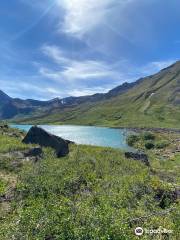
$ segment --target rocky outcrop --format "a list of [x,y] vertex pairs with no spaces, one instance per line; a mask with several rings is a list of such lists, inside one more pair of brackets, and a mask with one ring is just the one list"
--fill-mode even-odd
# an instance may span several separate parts
[[22,163],[24,161],[33,161],[35,162],[39,160],[43,157],[43,152],[41,147],[31,147],[31,148],[24,150],[11,151],[7,153],[0,153],[0,158],[11,158],[15,160],[12,163],[19,165],[19,163]]
[[125,152],[125,157],[129,159],[132,159],[137,160],[143,162],[146,166],[150,166],[149,159],[148,161],[148,156],[146,154],[139,152],[136,153],[132,152]]
[[170,206],[172,204],[177,202],[180,198],[180,188],[175,188],[177,189],[171,190],[158,189],[156,195],[155,194],[155,199],[159,202],[159,206],[163,209],[165,209],[165,208]]
[[49,133],[43,129],[39,127],[35,126],[33,126],[29,131],[25,137],[22,142],[28,144],[37,144],[44,147],[50,147],[54,149],[57,155],[57,157],[61,157],[67,155],[69,152],[69,145],[70,141],[67,141],[61,138],[56,136]]
[[25,135],[25,132],[23,130],[19,130],[15,128],[12,128],[6,124],[0,124],[0,135],[4,135],[10,137],[23,139]]

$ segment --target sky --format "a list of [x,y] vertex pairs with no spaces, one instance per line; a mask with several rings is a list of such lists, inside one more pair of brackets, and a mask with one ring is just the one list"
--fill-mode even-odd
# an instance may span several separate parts
[[153,74],[180,59],[180,0],[42,0],[14,0],[12,1],[1,1],[0,12],[0,89],[12,97],[16,97],[24,99],[38,99],[43,100],[52,99],[56,97],[62,98],[70,96],[77,96],[90,95],[99,92],[105,92],[125,82],[132,82],[142,77]]

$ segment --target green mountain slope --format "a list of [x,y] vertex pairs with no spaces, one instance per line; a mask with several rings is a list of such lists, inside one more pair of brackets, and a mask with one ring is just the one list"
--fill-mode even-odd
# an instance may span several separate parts
[[28,123],[56,123],[98,125],[102,125],[118,127],[124,126],[129,127],[167,127],[180,128],[180,61],[176,62],[176,63],[154,75],[138,80],[137,84],[136,84],[126,91],[118,94],[109,98],[103,98],[102,100],[93,102],[87,102],[74,106],[69,106],[68,108],[58,109],[53,109],[50,114],[46,113],[43,115],[27,119],[22,121]]
[[123,93],[127,91],[136,85],[139,82],[127,83],[126,82],[121,85],[115,88],[104,94],[102,93],[98,93],[93,95],[77,97],[69,97],[61,99],[57,98],[52,99],[48,101],[42,101],[30,99],[23,100],[23,99],[16,98],[12,98],[10,97],[2,91],[0,89],[0,120],[18,119],[29,118],[37,118],[35,117],[41,118],[45,116],[50,115],[54,112],[56,112],[60,110],[62,111],[67,108],[73,108],[85,103],[96,103],[103,100],[112,98],[113,97]]

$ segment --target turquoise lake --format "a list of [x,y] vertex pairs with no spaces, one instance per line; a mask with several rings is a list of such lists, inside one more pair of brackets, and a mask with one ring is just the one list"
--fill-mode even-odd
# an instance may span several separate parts
[[[65,139],[70,140],[78,144],[90,145],[107,147],[118,148],[122,150],[133,150],[126,143],[126,138],[130,132],[129,130],[123,129],[116,129],[104,127],[85,126],[63,125],[40,125],[40,127],[53,134],[61,137]],[[12,127],[19,128],[17,129],[28,131],[31,127],[31,125],[12,125]]]

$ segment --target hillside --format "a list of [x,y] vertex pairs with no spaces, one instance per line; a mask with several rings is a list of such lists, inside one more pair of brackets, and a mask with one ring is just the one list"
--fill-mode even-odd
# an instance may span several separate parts
[[61,101],[59,99],[55,99],[48,101],[41,101],[29,99],[25,100],[20,99],[16,98],[12,98],[6,94],[4,92],[0,91],[0,118],[1,120],[15,118],[13,117],[18,117],[27,116],[32,114],[33,116],[38,112],[48,111],[50,109],[58,107],[61,105]]
[[66,109],[73,108],[85,103],[96,103],[103,100],[108,99],[123,93],[124,92],[136,85],[138,83],[134,82],[136,83],[125,83],[113,89],[107,93],[105,94],[98,93],[93,95],[88,96],[76,97],[69,97],[61,99],[57,98],[47,101],[41,101],[30,99],[24,100],[17,98],[12,98],[0,90],[0,120],[7,120],[11,119],[15,120],[19,119],[21,122],[23,118],[32,118],[32,119],[36,118],[36,117],[41,119],[45,116],[53,114],[54,112],[58,112],[59,110],[63,111]]
[[180,128],[180,61],[176,62],[176,63],[154,75],[140,79],[136,82],[132,83],[126,83],[113,89],[105,94],[96,94],[91,96],[77,97],[70,97],[63,99],[56,99],[49,101],[22,100],[9,98],[10,100],[5,99],[5,104],[3,104],[1,100],[0,113],[1,119],[10,119],[14,122],[25,123],[31,123],[72,124],[95,125],[99,125],[119,127],[167,127]]
[[[74,106],[70,106],[67,108],[61,109],[57,109],[49,114],[35,118],[28,119],[24,122],[45,123],[59,123],[97,125],[102,125],[118,127],[167,127],[180,128],[180,61],[176,62],[176,63],[154,75],[141,79],[126,89],[111,95],[108,93],[103,98],[98,101],[87,101]],[[114,92],[113,89],[110,93]]]
[[[57,158],[52,149],[48,148],[42,148],[43,154],[35,157],[24,153],[33,153],[34,146],[21,143],[25,133],[6,127],[0,129],[0,239],[5,240],[37,239],[42,240],[70,239],[75,240],[98,240],[103,239],[120,240],[137,239],[134,233],[135,227],[140,226],[144,229],[166,229],[172,232],[165,234],[145,234],[140,238],[145,240],[172,239],[179,239],[179,219],[180,213],[179,194],[179,178],[180,156],[178,152],[179,146],[179,134],[165,134],[143,133],[136,137],[135,147],[144,150],[148,157],[150,163],[150,167],[139,161],[125,158],[125,154],[119,150],[114,149],[71,144],[70,153],[65,157]],[[147,136],[154,139],[155,148],[148,150],[143,145],[148,143]]]

